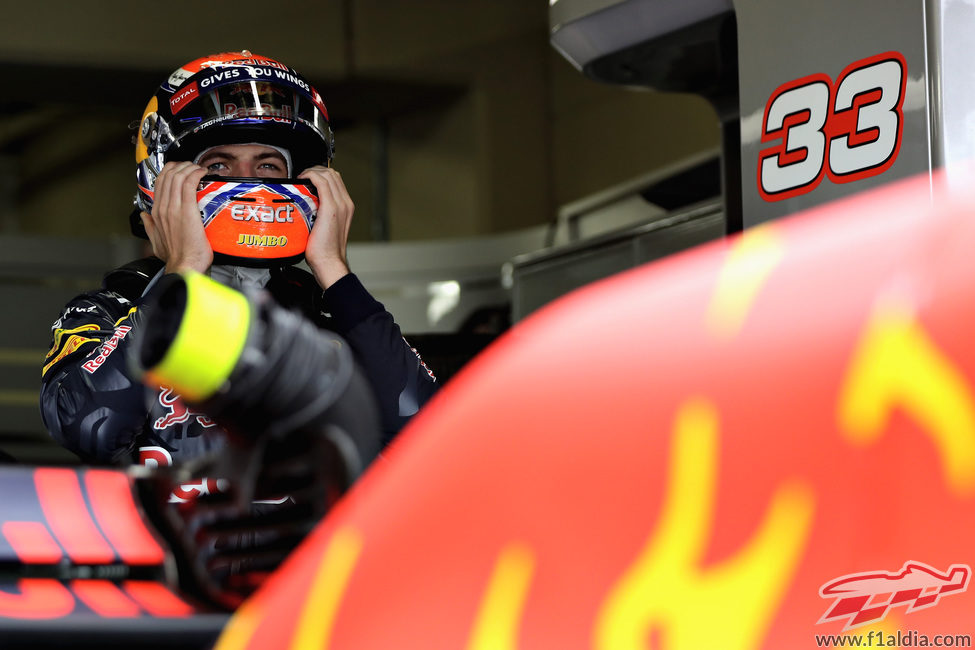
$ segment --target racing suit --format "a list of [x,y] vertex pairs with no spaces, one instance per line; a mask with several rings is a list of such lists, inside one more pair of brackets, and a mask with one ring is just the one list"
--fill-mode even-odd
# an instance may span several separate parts
[[[153,279],[163,273],[163,262],[152,257],[129,264],[106,275],[101,289],[80,295],[67,304],[52,327],[52,342],[42,371],[41,408],[43,421],[54,438],[87,462],[138,463],[154,467],[168,465],[219,449],[224,443],[224,434],[206,415],[189,410],[169,388],[150,390],[128,376],[126,350],[145,316],[140,307]],[[381,412],[384,443],[388,442],[437,389],[436,379],[413,349],[407,344],[390,314],[363,287],[355,275],[349,274],[323,292],[310,274],[293,266],[271,270],[265,287],[283,307],[299,310],[316,324],[336,332],[348,342],[372,386]],[[190,499],[194,494],[175,494]],[[203,484],[198,491],[210,491]]]

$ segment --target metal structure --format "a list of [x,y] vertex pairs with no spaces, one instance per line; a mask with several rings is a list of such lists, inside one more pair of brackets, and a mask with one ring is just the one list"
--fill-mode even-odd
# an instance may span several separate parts
[[971,117],[975,101],[975,76],[966,47],[975,26],[975,6],[961,0],[830,0],[814,3],[741,0],[557,0],[550,5],[552,44],[589,77],[603,81],[698,93],[713,101],[724,125],[725,196],[727,231],[732,232],[885,183],[944,166],[950,183],[967,174],[964,162],[975,154],[975,134]]

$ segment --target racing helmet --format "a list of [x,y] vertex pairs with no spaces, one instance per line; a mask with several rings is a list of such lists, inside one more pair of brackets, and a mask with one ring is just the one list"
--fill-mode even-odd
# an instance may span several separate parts
[[[287,151],[291,177],[316,164],[329,165],[334,151],[334,142],[326,107],[319,93],[297,71],[273,59],[243,50],[203,56],[180,67],[159,87],[148,103],[139,124],[136,140],[137,189],[132,227],[137,235],[145,236],[138,215],[139,211],[151,212],[155,178],[167,161],[194,161],[210,147],[231,144],[260,144]],[[225,255],[233,243],[222,239],[241,237],[254,244],[229,256],[241,260],[275,261],[274,249],[281,240],[282,219],[271,219],[257,231],[238,233],[231,228],[217,228],[218,219],[213,219],[222,207],[210,200],[211,215],[200,209],[208,237],[217,256]],[[295,208],[304,208],[303,221],[310,232],[315,210],[308,211],[309,201],[299,200]],[[287,251],[289,261],[304,252],[304,242],[292,239]],[[289,196],[287,191],[281,194],[281,186],[270,187],[272,195]],[[310,183],[291,178],[287,188]],[[247,179],[222,179],[242,181],[241,190],[248,189]],[[313,189],[307,187],[303,194],[313,194]],[[270,241],[276,244],[269,247],[261,245]]]

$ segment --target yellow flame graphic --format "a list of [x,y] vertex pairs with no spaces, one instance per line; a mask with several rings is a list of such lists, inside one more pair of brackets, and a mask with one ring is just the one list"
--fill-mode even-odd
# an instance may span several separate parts
[[223,631],[213,650],[244,650],[264,618],[266,611],[257,605],[255,599],[249,599],[234,614]]
[[363,543],[361,535],[351,528],[341,528],[334,534],[324,555],[306,598],[304,606],[291,646],[292,650],[306,649],[310,648],[323,649],[329,646],[331,634],[342,597],[362,549]]
[[883,300],[876,307],[855,350],[840,396],[838,417],[841,430],[848,441],[864,445],[876,441],[883,433],[893,412],[900,409],[909,414],[931,438],[940,456],[949,487],[959,495],[970,496],[975,493],[975,410],[969,385],[960,371],[930,338],[916,319],[910,306],[902,302]]
[[703,569],[698,566],[712,533],[713,514],[718,466],[718,421],[715,407],[704,400],[690,400],[681,407],[676,418],[670,464],[671,472],[659,524],[644,549],[611,590],[596,619],[594,647],[604,650],[626,650],[644,648],[648,633],[658,628],[668,648],[685,649],[716,648],[751,648],[759,645],[777,608],[805,547],[815,511],[812,491],[805,483],[787,482],[775,492],[759,530],[737,554],[719,564]]
[[[304,607],[298,620],[290,646],[293,650],[310,648],[323,649],[328,647],[331,633],[339,606],[353,569],[361,552],[362,544],[361,535],[351,528],[341,528],[333,535],[323,556],[305,599]],[[271,612],[258,606],[256,599],[248,599],[234,615],[220,637],[214,650],[242,650],[248,647],[259,625]]]
[[509,544],[500,553],[490,582],[486,590],[467,650],[514,650],[517,646],[518,624],[530,583],[534,567],[534,558],[530,548],[520,544]]
[[740,332],[760,290],[783,257],[783,247],[772,227],[767,225],[748,230],[733,244],[726,261],[720,272],[716,289],[710,304],[707,316],[708,331],[718,339],[731,340]]

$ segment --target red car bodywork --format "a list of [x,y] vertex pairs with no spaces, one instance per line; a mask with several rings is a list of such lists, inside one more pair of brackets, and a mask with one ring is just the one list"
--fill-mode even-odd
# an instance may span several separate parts
[[[814,634],[842,634],[843,621],[819,622],[834,599],[821,597],[819,588],[847,574],[896,570],[913,560],[945,572],[950,565],[971,565],[975,535],[975,402],[973,398],[975,299],[975,197],[941,192],[941,179],[924,177],[834,204],[596,283],[557,302],[521,323],[455,377],[299,550],[232,619],[217,648],[307,647],[312,648],[815,648]],[[920,612],[893,607],[883,620],[849,633],[907,631],[929,634],[972,634],[972,594],[957,593]]]

